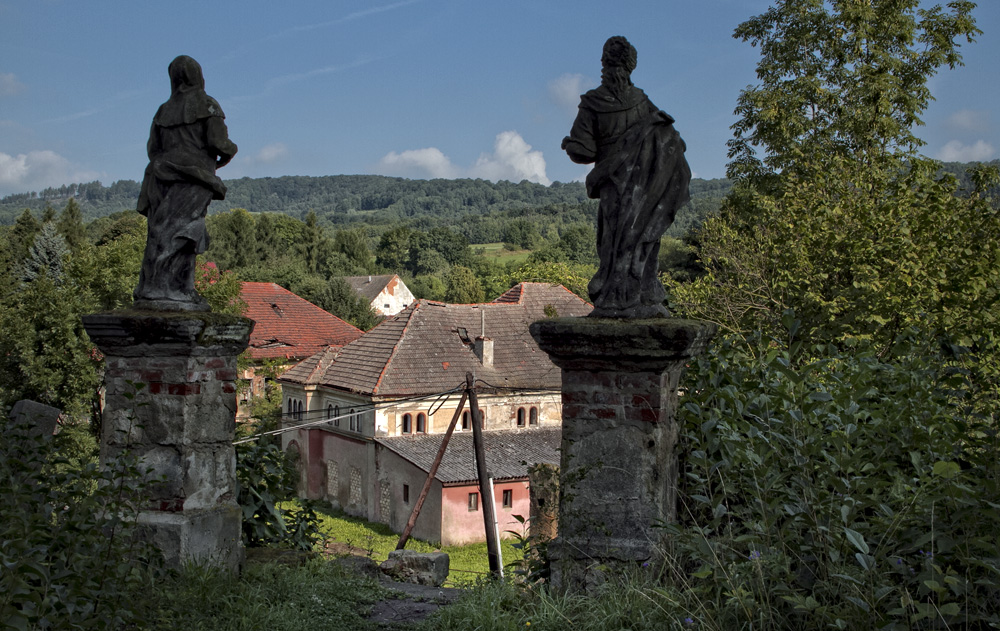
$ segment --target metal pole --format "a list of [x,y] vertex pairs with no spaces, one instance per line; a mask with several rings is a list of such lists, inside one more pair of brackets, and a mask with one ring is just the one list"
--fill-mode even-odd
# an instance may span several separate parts
[[464,391],[436,456],[428,472],[427,477],[395,549],[400,550],[404,549],[410,535],[421,510],[423,504],[430,490],[434,478],[445,453],[451,437],[468,397],[468,390]]
[[474,444],[481,502],[483,509],[485,531],[490,571],[497,576],[502,576],[502,569],[499,558],[499,543],[494,535],[496,531],[494,525],[495,520],[493,498],[490,492],[489,477],[486,466],[484,445],[482,433],[482,414],[478,404],[478,399],[473,387],[474,379],[472,373],[467,373],[466,378],[473,419],[473,440]]

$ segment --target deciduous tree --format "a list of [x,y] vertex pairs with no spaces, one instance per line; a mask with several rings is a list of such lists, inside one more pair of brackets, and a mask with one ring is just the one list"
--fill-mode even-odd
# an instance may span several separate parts
[[997,318],[1000,218],[983,194],[991,177],[985,172],[977,176],[983,186],[971,196],[958,195],[954,177],[938,174],[938,164],[916,154],[921,142],[912,130],[932,97],[926,83],[942,67],[960,65],[959,43],[979,33],[972,16],[973,2],[959,1],[921,10],[918,0],[780,0],[772,9],[738,26],[735,36],[761,49],[757,73],[760,84],[746,88],[738,99],[728,173],[736,182],[718,217],[707,221],[700,235],[700,256],[708,272],[701,280],[674,288],[674,302],[688,313],[713,320],[732,330],[778,329],[782,312],[791,306],[802,321],[802,336],[815,339],[855,335],[870,336],[887,345],[904,326],[937,327],[966,338],[980,334]]

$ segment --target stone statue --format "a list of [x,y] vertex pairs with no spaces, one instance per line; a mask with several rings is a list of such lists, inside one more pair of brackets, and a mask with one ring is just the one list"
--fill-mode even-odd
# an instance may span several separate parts
[[569,136],[563,140],[562,147],[574,162],[595,165],[585,181],[589,197],[599,199],[597,242],[600,266],[587,288],[594,307],[590,317],[643,318],[668,316],[664,305],[665,293],[658,277],[658,257],[661,237],[673,221],[677,209],[689,200],[690,170],[684,156],[685,144],[673,126],[674,119],[653,105],[643,91],[633,85],[630,76],[636,65],[637,51],[625,38],[616,36],[608,39],[603,48],[601,86],[582,95],[578,114]]
[[138,285],[134,293],[134,309],[185,311],[209,311],[209,306],[194,288],[195,257],[207,249],[208,242],[205,221],[208,206],[213,199],[224,199],[227,189],[215,170],[227,164],[237,152],[237,146],[229,140],[223,112],[216,100],[206,94],[201,66],[192,58],[181,54],[171,62],[168,69],[171,85],[171,97],[158,110],[153,120],[147,147],[149,163],[145,171],[137,208],[148,220],[147,241]]

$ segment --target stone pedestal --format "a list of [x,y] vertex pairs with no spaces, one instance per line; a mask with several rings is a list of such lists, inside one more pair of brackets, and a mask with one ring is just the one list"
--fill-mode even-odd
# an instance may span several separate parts
[[560,480],[559,535],[549,547],[553,587],[584,592],[603,582],[607,573],[656,561],[663,548],[662,530],[655,525],[676,520],[677,457],[675,453],[678,431],[676,422],[677,384],[687,360],[703,351],[717,330],[714,324],[680,319],[621,320],[596,318],[556,318],[533,323],[529,330],[539,345],[562,370],[562,434]]
[[101,450],[102,462],[127,447],[164,482],[153,485],[139,520],[172,568],[190,561],[211,564],[238,571],[245,557],[241,541],[241,510],[236,502],[234,434],[235,430],[237,355],[246,348],[254,322],[242,317],[205,313],[169,313],[136,311],[95,314],[82,318],[89,337],[105,356],[105,398]]

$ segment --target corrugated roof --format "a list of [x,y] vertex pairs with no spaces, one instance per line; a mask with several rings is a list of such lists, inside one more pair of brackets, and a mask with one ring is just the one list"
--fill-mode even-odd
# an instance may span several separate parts
[[[485,456],[488,472],[497,480],[526,477],[528,466],[538,463],[559,465],[559,448],[561,440],[561,428],[540,428],[523,430],[492,430],[483,432]],[[478,480],[472,432],[456,432],[452,436],[435,478],[444,483],[455,483]],[[376,438],[375,441],[425,471],[429,471],[444,438],[445,434],[422,434],[391,437]]]
[[241,297],[247,305],[246,316],[256,323],[250,338],[250,354],[254,359],[275,358],[307,358],[331,346],[340,347],[358,339],[363,335],[362,331],[317,306],[274,283],[252,282],[242,282],[241,287]]
[[[535,342],[528,331],[529,323],[545,318],[548,306],[560,316],[585,316],[593,309],[590,305],[561,286],[544,283],[522,283],[518,288],[518,301],[457,305],[419,300],[343,348],[323,368],[319,358],[312,357],[285,373],[281,379],[294,383],[317,385],[364,394],[394,397],[427,394],[448,390],[462,384],[468,371],[492,386],[530,389],[559,387],[561,374]],[[474,339],[480,336],[493,340],[493,365],[485,367],[474,352]]]

